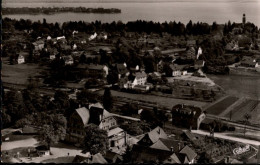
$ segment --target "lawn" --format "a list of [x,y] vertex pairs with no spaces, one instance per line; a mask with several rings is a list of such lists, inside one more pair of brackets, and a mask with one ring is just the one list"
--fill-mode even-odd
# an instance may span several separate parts
[[218,102],[215,104],[214,104],[206,109],[206,112],[210,114],[217,115],[221,114],[222,112],[238,100],[238,98],[236,97],[230,96],[228,97],[227,97],[219,102]]
[[72,161],[73,161],[75,157],[73,156],[63,156],[65,157],[61,157],[49,159],[43,161],[40,163],[72,163]]
[[41,71],[43,71],[43,68],[40,68],[39,65],[35,64],[22,64],[10,65],[6,63],[6,61],[5,60],[2,64],[2,77],[3,83],[21,84],[26,84],[29,76],[33,77],[35,76],[39,76]]

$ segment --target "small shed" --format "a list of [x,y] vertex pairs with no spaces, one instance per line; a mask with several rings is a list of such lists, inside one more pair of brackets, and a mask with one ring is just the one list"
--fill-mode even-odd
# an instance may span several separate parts
[[43,145],[39,146],[38,146],[34,149],[36,149],[37,153],[40,157],[43,156],[49,156],[50,154],[50,149],[47,147],[49,146]]

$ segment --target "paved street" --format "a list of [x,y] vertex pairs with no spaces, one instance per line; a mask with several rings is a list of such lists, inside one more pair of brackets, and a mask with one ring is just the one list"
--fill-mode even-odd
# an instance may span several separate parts
[[[248,144],[259,146],[260,144],[260,142],[258,141],[246,139],[234,137],[228,136],[224,134],[226,133],[214,133],[214,137],[225,139],[234,141],[243,143]],[[204,135],[209,135],[210,133],[205,131],[199,130],[192,130],[192,134],[193,133]]]

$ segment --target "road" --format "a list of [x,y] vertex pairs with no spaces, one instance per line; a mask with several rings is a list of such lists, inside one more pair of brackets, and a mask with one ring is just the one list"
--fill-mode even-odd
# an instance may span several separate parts
[[[249,144],[259,146],[260,144],[260,142],[258,141],[252,140],[241,138],[234,137],[230,136],[228,136],[224,133],[216,133],[215,131],[214,136],[215,137],[220,138],[233,141],[240,142],[245,144]],[[199,130],[193,130],[190,132],[197,134],[204,135],[208,135],[209,137],[210,133],[205,131]]]

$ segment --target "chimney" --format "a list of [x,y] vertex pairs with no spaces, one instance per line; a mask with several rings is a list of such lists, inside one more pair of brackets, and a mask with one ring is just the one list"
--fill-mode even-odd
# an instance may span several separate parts
[[99,118],[100,123],[102,119],[102,115],[100,113]]
[[184,108],[184,104],[182,104],[182,108]]
[[81,104],[79,104],[79,108],[81,108]]
[[178,149],[180,152],[181,148],[181,143],[179,141],[178,145]]
[[172,146],[171,148],[171,152],[174,152],[174,148]]

